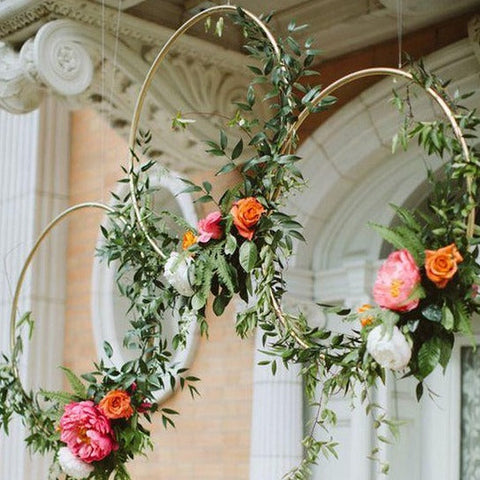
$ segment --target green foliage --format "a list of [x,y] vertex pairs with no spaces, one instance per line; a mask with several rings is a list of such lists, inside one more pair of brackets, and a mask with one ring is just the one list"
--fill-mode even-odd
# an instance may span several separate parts
[[79,377],[74,374],[74,372],[66,367],[60,367],[64,372],[76,396],[80,398],[85,398],[87,391],[85,386]]
[[240,248],[239,256],[240,264],[245,271],[245,272],[250,273],[254,268],[257,262],[258,257],[258,253],[257,246],[252,242],[244,242]]
[[418,374],[420,378],[426,378],[430,374],[440,361],[441,351],[441,345],[439,339],[434,337],[426,341],[420,348],[418,355],[418,363],[419,369]]

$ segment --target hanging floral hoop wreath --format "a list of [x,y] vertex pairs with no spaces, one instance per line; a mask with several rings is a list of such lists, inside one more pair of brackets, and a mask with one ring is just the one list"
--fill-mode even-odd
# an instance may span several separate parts
[[[209,329],[204,316],[208,298],[213,297],[213,312],[219,316],[234,296],[257,302],[238,315],[236,329],[242,338],[256,328],[263,329],[265,346],[272,353],[271,368],[275,374],[277,361],[301,364],[307,397],[313,400],[321,384],[321,397],[314,427],[304,440],[305,460],[284,478],[305,478],[319,454],[334,453],[334,439],[317,440],[314,428],[320,425],[328,429],[335,417],[325,402],[337,392],[351,392],[354,384],[361,385],[361,399],[378,422],[396,432],[397,424],[385,417],[369,399],[369,392],[388,370],[401,371],[418,379],[417,396],[422,396],[423,381],[438,364],[446,368],[456,332],[471,333],[470,315],[480,310],[476,297],[479,269],[476,262],[478,234],[475,224],[476,193],[479,161],[469,148],[462,130],[473,131],[480,121],[470,112],[458,113],[455,99],[447,97],[444,84],[420,65],[410,72],[391,68],[373,68],[351,73],[322,90],[298,83],[317,55],[307,40],[304,53],[292,35],[279,44],[260,17],[231,5],[212,7],[193,17],[171,36],[152,64],[137,99],[129,137],[130,160],[126,175],[131,191],[112,206],[91,202],[71,207],[55,218],[43,231],[24,263],[14,294],[10,322],[10,356],[4,355],[0,368],[0,424],[7,431],[13,413],[20,416],[30,432],[26,443],[38,452],[55,452],[51,478],[109,480],[130,480],[125,464],[151,446],[149,432],[140,422],[159,409],[165,426],[173,424],[174,411],[154,404],[154,392],[165,387],[161,378],[168,377],[173,388],[176,382],[195,396],[197,378],[168,364],[172,355],[162,333],[161,315],[170,308],[180,313],[179,332],[173,339],[172,349],[183,349],[189,323],[198,320],[203,334]],[[402,225],[390,228],[374,226],[396,249],[380,269],[372,294],[378,306],[362,305],[354,312],[341,308],[329,308],[355,324],[349,336],[309,326],[305,316],[284,311],[281,300],[287,288],[282,274],[294,247],[294,240],[302,241],[301,224],[281,210],[288,193],[298,191],[305,183],[296,165],[297,132],[309,114],[327,108],[336,89],[367,76],[399,77],[419,86],[439,106],[449,123],[416,122],[408,115],[401,129],[400,144],[415,137],[428,153],[450,154],[446,181],[433,180],[433,215],[420,218],[404,208],[395,208]],[[256,93],[252,84],[248,89],[245,102],[230,123],[248,135],[253,157],[239,163],[244,147],[242,136],[232,149],[223,130],[218,143],[209,140],[209,153],[229,159],[219,174],[239,168],[243,182],[227,190],[218,201],[213,198],[208,181],[199,186],[185,179],[186,191],[201,195],[197,201],[216,203],[218,209],[200,221],[196,229],[170,213],[155,214],[147,204],[150,193],[148,172],[155,162],[140,163],[137,146],[147,153],[150,133],[138,133],[141,110],[152,80],[172,46],[194,25],[216,14],[228,14],[246,33],[249,53],[262,65],[249,67],[257,79],[268,79],[273,88],[266,98],[276,98],[272,117],[260,126],[252,114]],[[40,245],[54,227],[72,213],[89,207],[107,210],[112,223],[101,229],[106,241],[98,253],[108,261],[117,260],[120,264],[118,277],[121,293],[129,299],[137,316],[125,340],[141,351],[138,357],[117,368],[102,360],[95,364],[95,371],[79,376],[64,368],[73,392],[26,392],[17,369],[23,346],[22,333],[25,326],[33,328],[30,312],[17,319],[18,302],[25,275]],[[182,240],[165,229],[165,218],[176,220],[186,231]],[[395,105],[403,112],[410,99],[394,94]],[[124,283],[126,271],[134,271],[134,280]],[[111,345],[104,343],[105,357],[112,357]],[[183,128],[187,123],[179,115],[174,121]],[[292,23],[289,28],[292,33],[299,28]],[[443,205],[442,198],[452,203]]]

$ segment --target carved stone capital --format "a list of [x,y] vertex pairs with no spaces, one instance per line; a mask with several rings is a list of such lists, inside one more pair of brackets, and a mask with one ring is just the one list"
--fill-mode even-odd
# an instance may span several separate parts
[[42,100],[45,90],[49,90],[59,95],[78,95],[84,91],[90,86],[93,75],[93,63],[90,55],[67,25],[53,22],[42,26],[34,37],[26,41],[18,53],[4,43],[0,43],[0,106],[13,113],[23,113],[36,109]]
[[16,52],[9,46],[2,42],[0,44],[0,107],[12,113],[24,113],[36,109],[39,105],[43,98],[43,91],[37,83],[28,74],[24,56],[20,53]]
[[32,67],[31,75],[40,83],[47,86],[56,93],[62,95],[77,95],[83,92],[90,86],[93,76],[93,64],[92,57],[83,44],[76,31],[71,28],[70,22],[56,21],[44,25],[37,33],[33,41],[27,42],[23,47],[29,49],[32,61]]

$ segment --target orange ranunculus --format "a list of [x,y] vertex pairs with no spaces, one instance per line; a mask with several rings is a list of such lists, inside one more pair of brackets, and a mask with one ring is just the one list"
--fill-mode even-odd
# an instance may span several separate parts
[[357,308],[357,312],[360,313],[364,313],[369,310],[373,308],[374,307],[370,304],[363,304],[363,305]]
[[[375,318],[371,315],[361,315],[360,318],[360,322],[362,326],[363,327],[364,327],[373,323],[374,319]],[[359,314],[363,314],[369,310],[373,308],[372,305],[368,304],[364,304],[356,309]]]
[[183,250],[186,250],[197,242],[197,238],[194,233],[193,231],[189,230],[184,234],[182,242],[182,246]]
[[255,227],[260,219],[262,214],[266,211],[261,203],[253,197],[247,197],[236,202],[232,207],[230,212],[233,218],[233,222],[237,229],[239,234],[246,239],[251,240],[255,232]]
[[131,405],[131,399],[128,393],[122,390],[112,390],[101,400],[98,406],[107,418],[112,419],[128,418],[133,415],[134,411]]
[[457,271],[457,264],[463,261],[463,258],[454,243],[434,251],[428,250],[425,251],[426,257],[425,262],[425,266],[427,277],[439,288],[445,288],[447,284]]

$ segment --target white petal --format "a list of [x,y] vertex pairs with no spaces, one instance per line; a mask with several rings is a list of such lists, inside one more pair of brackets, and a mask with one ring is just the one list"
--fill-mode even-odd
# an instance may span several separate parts
[[71,477],[71,478],[79,480],[87,478],[94,470],[93,466],[83,461],[77,457],[72,453],[68,447],[61,447],[58,452],[58,458],[59,464],[62,469],[64,473]]

